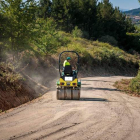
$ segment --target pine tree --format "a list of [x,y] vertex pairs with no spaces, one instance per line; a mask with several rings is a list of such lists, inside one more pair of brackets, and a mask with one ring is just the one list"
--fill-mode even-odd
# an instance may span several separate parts
[[72,4],[72,0],[52,0],[52,4],[51,9],[52,10],[51,13],[52,17],[55,19],[58,24],[59,27],[61,27],[61,29],[66,30],[68,32],[70,31],[71,25],[71,15],[72,9],[71,11],[72,7],[71,8]]
[[10,0],[0,1],[0,12],[2,15],[2,16],[7,18],[8,20],[7,19],[3,25],[2,23],[2,30],[4,30],[4,32],[3,36],[7,38],[9,42],[4,45],[7,46],[7,49],[12,51],[14,58],[16,54],[17,58],[18,57],[18,53],[22,51],[31,48],[27,45],[34,35],[33,30],[34,32],[35,22],[35,18],[36,6],[36,2],[33,0],[29,0],[25,2],[22,2],[22,0],[15,0],[17,1]]
[[39,3],[39,5],[38,16],[44,18],[45,19],[51,16],[51,4],[52,4],[50,0],[40,0]]

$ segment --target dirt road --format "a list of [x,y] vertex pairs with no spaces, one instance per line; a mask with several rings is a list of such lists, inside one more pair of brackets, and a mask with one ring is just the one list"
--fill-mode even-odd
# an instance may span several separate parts
[[130,96],[123,94],[118,91],[112,86],[114,82],[125,77],[91,77],[82,79],[81,101],[56,101],[55,96],[56,91],[53,89],[42,97],[30,103],[21,106],[10,111],[5,114],[0,114],[0,140],[63,140],[124,140],[140,140],[140,98]]

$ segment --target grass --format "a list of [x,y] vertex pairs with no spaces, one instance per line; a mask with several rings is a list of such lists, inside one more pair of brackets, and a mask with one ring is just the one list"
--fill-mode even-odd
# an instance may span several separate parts
[[118,89],[122,91],[127,93],[131,93],[129,86],[131,80],[129,79],[123,79],[120,81],[115,82],[114,86]]
[[133,96],[140,97],[140,93],[137,92],[132,90],[130,86],[131,82],[131,79],[123,79],[120,81],[115,82],[114,86],[119,90],[129,95]]
[[129,79],[122,79],[121,81],[117,81],[114,85],[116,88],[124,92],[135,96],[139,96],[140,98],[140,70],[139,68],[138,75],[136,77],[128,80]]
[[139,95],[140,95],[140,68],[138,74],[138,75],[130,81],[129,87],[131,91]]
[[[114,68],[125,70],[123,69],[131,68],[138,69],[138,59],[136,55],[132,55],[122,50],[118,47],[117,46],[113,46],[107,43],[103,43],[98,41],[93,41],[81,38],[76,37],[74,38],[71,34],[63,32],[59,32],[59,35],[63,43],[63,46],[60,46],[55,55],[57,55],[57,56],[63,51],[68,50],[72,50],[78,52],[81,58],[81,62],[82,66],[89,67],[103,66],[106,67],[116,67]],[[65,44],[65,40],[67,41]]]

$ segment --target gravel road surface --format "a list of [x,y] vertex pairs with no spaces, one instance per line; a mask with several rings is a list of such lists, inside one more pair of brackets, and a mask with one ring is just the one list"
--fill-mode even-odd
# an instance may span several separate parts
[[123,78],[130,78],[128,77],[107,76],[109,77],[91,77],[83,78],[82,81],[81,99],[79,101],[65,100],[61,101],[55,99],[56,90],[55,88],[41,97],[31,102],[10,110],[5,113],[0,114],[0,140],[140,140],[140,98],[134,97],[124,94],[119,91],[113,86],[114,82]]

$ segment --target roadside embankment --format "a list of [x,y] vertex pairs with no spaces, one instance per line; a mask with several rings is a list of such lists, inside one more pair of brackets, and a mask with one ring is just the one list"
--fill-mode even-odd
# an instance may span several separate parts
[[129,79],[122,79],[121,81],[117,81],[114,85],[116,88],[126,93],[132,95],[130,96],[135,96],[140,97],[140,69],[138,73],[138,74],[135,78]]

